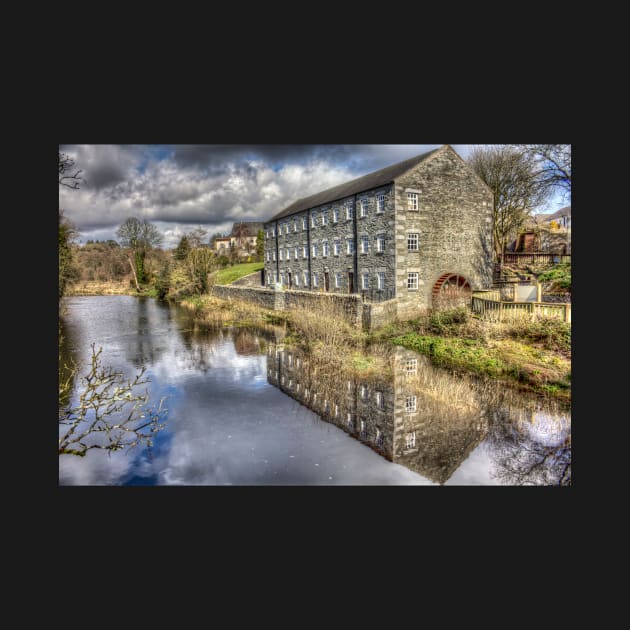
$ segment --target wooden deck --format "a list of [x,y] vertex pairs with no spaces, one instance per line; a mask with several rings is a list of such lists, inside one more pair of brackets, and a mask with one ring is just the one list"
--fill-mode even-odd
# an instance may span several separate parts
[[473,291],[471,308],[474,314],[491,321],[508,321],[524,317],[533,318],[547,317],[561,320],[571,323],[571,303],[519,302],[501,301],[499,291],[492,290],[490,291]]

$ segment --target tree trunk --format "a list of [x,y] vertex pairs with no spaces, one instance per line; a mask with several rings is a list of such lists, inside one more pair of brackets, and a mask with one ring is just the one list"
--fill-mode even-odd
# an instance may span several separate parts
[[134,265],[130,257],[128,257],[128,261],[130,265],[133,275],[137,291],[140,292],[140,286],[139,286],[137,277]]

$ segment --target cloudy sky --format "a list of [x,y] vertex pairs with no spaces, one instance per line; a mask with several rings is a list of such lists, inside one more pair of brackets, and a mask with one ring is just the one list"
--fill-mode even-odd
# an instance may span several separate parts
[[[264,221],[297,199],[441,146],[432,145],[60,145],[59,149],[73,158],[84,179],[79,190],[59,187],[59,206],[80,231],[79,241],[116,239],[116,230],[125,219],[132,216],[152,221],[164,236],[163,248],[175,247],[182,235],[199,226],[208,230],[208,237],[217,232],[228,233],[235,221]],[[465,160],[474,146],[453,144],[454,148]],[[552,212],[565,205],[553,198],[541,212]]]

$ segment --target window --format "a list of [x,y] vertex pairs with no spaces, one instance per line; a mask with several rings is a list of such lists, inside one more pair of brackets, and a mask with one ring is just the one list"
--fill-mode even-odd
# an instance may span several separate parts
[[348,393],[351,393],[352,391],[352,383],[349,379],[347,382],[347,389]]
[[354,239],[347,239],[346,243],[347,245],[347,254],[349,255],[353,254],[355,250],[354,245]]
[[276,235],[275,227],[273,227],[272,230],[272,237],[275,237]]
[[335,256],[339,256],[340,254],[340,242],[338,241],[334,241],[333,248],[333,252]]
[[272,253],[272,260],[275,261],[276,261],[276,254],[275,249]]
[[289,379],[288,387],[291,388],[293,387],[293,380],[291,379]]
[[297,221],[295,218],[293,221],[293,231],[294,233],[297,232]]
[[327,216],[327,212],[323,211],[325,212],[322,212],[321,223],[322,221],[322,226],[323,226],[327,225],[328,221]]
[[318,286],[318,274],[317,272],[313,272],[313,285],[312,283],[313,288],[317,288]]
[[296,245],[296,247],[294,247],[294,259],[297,260],[299,256],[299,249]]
[[339,208],[334,208],[333,211],[333,223],[337,223],[339,219]]
[[266,253],[266,262],[270,262],[271,254],[268,250]]
[[369,289],[369,273],[366,272],[362,274],[362,289],[366,290]]
[[295,286],[298,287],[300,286],[300,278],[298,273],[296,273],[295,276],[294,283],[295,281]]
[[338,404],[335,404],[334,409],[334,415],[336,418],[339,417],[339,408]]
[[406,375],[408,376],[412,376],[417,374],[417,359],[411,359],[406,361],[405,367]]
[[385,235],[380,233],[377,237],[376,246],[376,251],[379,253],[383,253],[385,250]]
[[413,273],[408,273],[408,275],[407,286],[408,290],[417,290],[418,288],[418,278],[419,274],[416,272],[411,272]]
[[417,211],[418,209],[418,193],[407,193],[407,209],[411,211]]
[[335,288],[341,288],[341,283],[342,275],[340,272],[336,272],[335,275]]
[[346,220],[351,220],[353,217],[353,208],[352,203],[353,202],[349,201],[345,203],[345,208]]
[[360,395],[363,400],[367,399],[368,393],[368,389],[367,385],[361,385],[360,390]]
[[406,398],[405,407],[406,413],[412,413],[416,411],[417,403],[417,401],[416,396],[407,396]]
[[269,230],[266,230],[265,233],[265,238],[268,239],[269,237]]
[[317,244],[314,244],[312,247],[312,252],[313,258],[316,258],[318,254],[318,248]]
[[419,249],[419,234],[417,233],[409,233],[408,236],[408,251],[418,251]]
[[280,284],[283,285],[284,285],[284,272],[281,272],[280,275]]
[[383,193],[379,193],[381,194],[376,195],[376,213],[380,213],[384,212],[385,200],[385,196]]
[[280,224],[278,227],[278,236],[282,236],[283,226],[283,224]]
[[361,236],[360,245],[360,252],[364,254],[368,253],[369,247],[369,237],[367,236]]
[[385,287],[385,272],[377,272],[377,288],[382,291]]
[[313,212],[311,216],[311,225],[313,228],[316,227],[317,223],[317,216],[316,212]]
[[322,253],[323,257],[327,257],[329,253],[329,245],[327,241],[324,241],[322,244]]
[[300,392],[301,384],[298,382],[296,382],[296,393],[299,393]]
[[369,199],[365,198],[360,200],[360,217],[367,217],[368,213],[368,200]]
[[308,229],[308,220],[306,216],[302,218],[302,228],[304,231]]
[[376,404],[377,408],[381,410],[385,408],[385,405],[383,393],[379,391],[378,390],[375,394]]
[[308,287],[309,281],[308,283],[309,278],[308,273],[307,271],[303,271],[303,283],[305,287]]
[[280,249],[279,252],[279,260],[281,261],[283,260],[284,250]]
[[354,421],[351,413],[347,413],[347,424],[348,428],[354,430]]
[[415,436],[416,438],[415,431],[411,433],[406,435],[406,449],[416,448],[415,447]]
[[302,251],[302,256],[305,260],[307,257],[307,246],[303,246]]
[[383,447],[383,435],[380,429],[376,428],[376,445],[380,447]]
[[301,360],[298,356],[296,359],[296,368],[300,368],[301,364]]
[[290,260],[290,250],[288,247],[286,250],[286,259],[287,261]]
[[367,437],[367,429],[366,424],[364,420],[360,420],[360,437],[364,439],[368,438]]
[[275,285],[278,281],[278,279],[277,272],[274,272],[273,275],[273,281]]

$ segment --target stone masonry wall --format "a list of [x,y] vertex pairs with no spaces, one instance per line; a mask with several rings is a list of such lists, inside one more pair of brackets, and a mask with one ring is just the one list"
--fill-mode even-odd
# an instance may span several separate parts
[[[396,209],[396,255],[397,261],[396,294],[399,299],[399,316],[415,316],[421,311],[431,308],[433,287],[442,274],[449,272],[463,276],[468,280],[473,290],[490,286],[492,279],[492,232],[493,194],[452,149],[447,146],[398,179],[395,187]],[[419,211],[407,210],[407,192],[419,192]],[[407,242],[409,233],[419,233],[419,252],[409,252]],[[407,289],[407,276],[409,272],[419,272],[419,285],[417,291]]]

